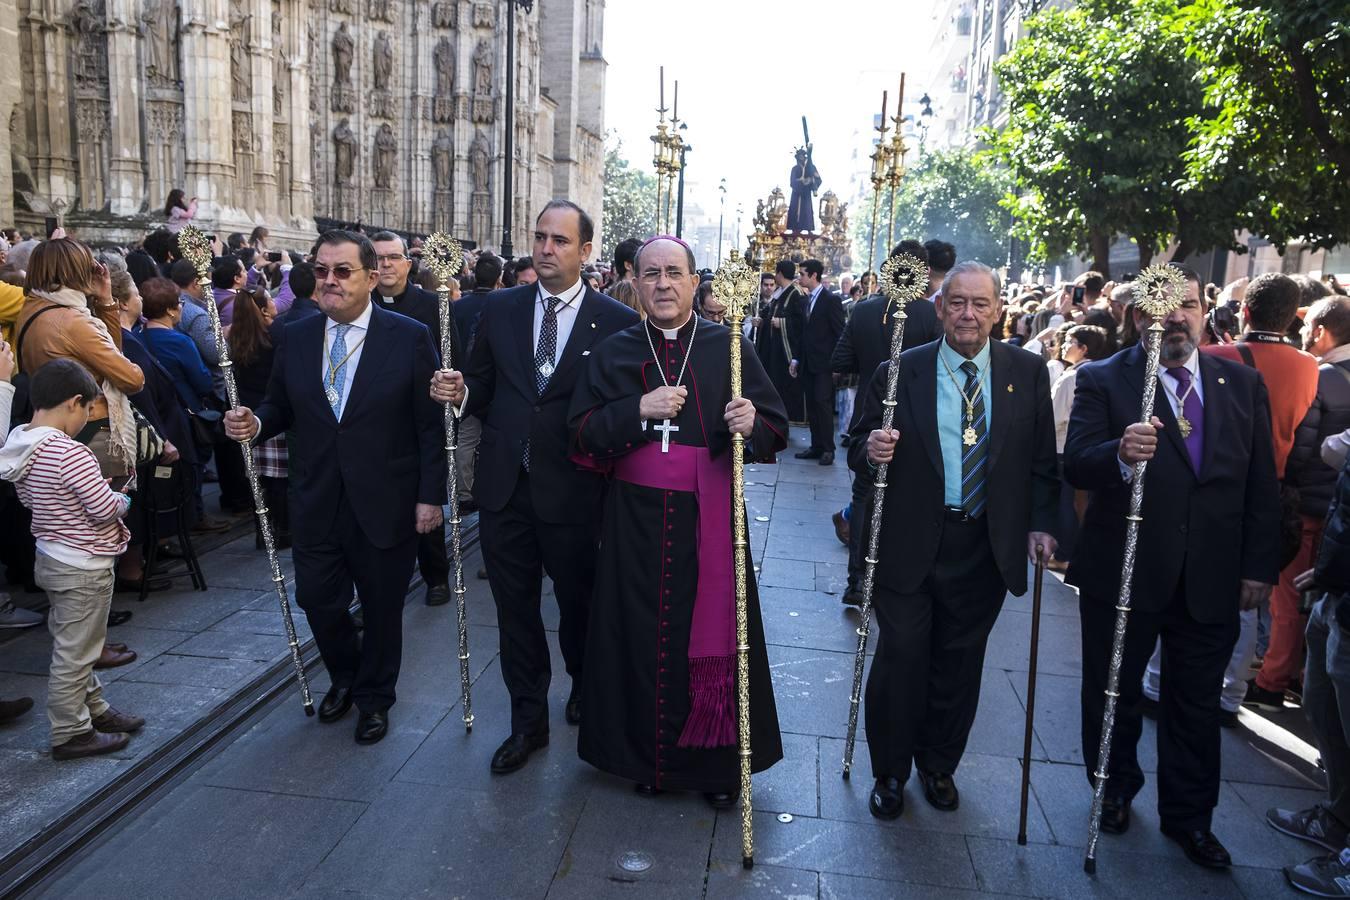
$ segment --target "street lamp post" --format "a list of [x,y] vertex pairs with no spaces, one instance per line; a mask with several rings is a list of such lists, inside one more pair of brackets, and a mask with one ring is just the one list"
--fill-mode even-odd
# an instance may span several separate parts
[[[687,152],[692,152],[692,146],[685,142],[682,135],[677,132],[675,136],[679,143],[679,166],[676,221],[676,237],[683,237],[683,221],[685,178],[685,156]],[[687,130],[687,122],[679,124],[679,131]]]
[[721,178],[719,186],[720,195],[719,218],[719,231],[717,260],[723,260],[723,230],[726,194],[726,178]]
[[505,97],[504,174],[503,181],[503,227],[501,247],[502,256],[509,261],[513,255],[511,235],[513,225],[513,152],[515,72],[515,10],[518,4],[524,12],[529,13],[532,9],[534,0],[507,0],[507,15]]

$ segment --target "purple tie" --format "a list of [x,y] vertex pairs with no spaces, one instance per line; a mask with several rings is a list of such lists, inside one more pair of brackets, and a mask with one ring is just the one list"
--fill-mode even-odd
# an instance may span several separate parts
[[1199,396],[1191,388],[1193,375],[1188,368],[1182,366],[1167,370],[1178,383],[1177,397],[1184,397],[1182,404],[1182,414],[1191,426],[1189,436],[1182,435],[1195,472],[1199,473],[1203,454],[1204,440],[1203,407]]

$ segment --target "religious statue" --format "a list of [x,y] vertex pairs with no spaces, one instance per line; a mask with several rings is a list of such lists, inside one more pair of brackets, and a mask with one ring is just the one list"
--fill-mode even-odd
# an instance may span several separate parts
[[452,41],[447,37],[442,37],[438,42],[433,54],[436,79],[435,96],[448,98],[453,96],[454,89],[455,61],[455,53]]
[[814,232],[815,228],[814,206],[813,197],[822,182],[817,170],[811,160],[810,145],[796,151],[796,164],[793,168],[790,177],[791,197],[787,213],[786,227],[787,231],[810,233]]
[[490,96],[492,92],[492,66],[493,54],[491,46],[485,41],[479,41],[473,56],[474,95],[479,96]]
[[356,150],[356,139],[350,127],[348,117],[343,117],[335,128],[332,137],[334,144],[334,180],[337,185],[350,185],[353,181]]
[[102,0],[77,0],[71,15],[71,25],[76,41],[76,80],[86,82],[102,82],[107,80],[107,45],[105,23],[105,8]]
[[344,21],[335,33],[331,45],[333,60],[334,86],[349,84],[351,68],[354,57],[354,42]]
[[283,115],[285,102],[286,90],[289,80],[289,68],[286,56],[286,49],[282,29],[282,19],[279,11],[274,9],[272,17],[273,71],[273,98],[274,116],[279,117]]
[[383,123],[380,127],[374,140],[374,183],[376,188],[389,189],[393,187],[397,150],[397,142],[391,126],[387,123]]
[[781,234],[787,229],[787,203],[781,188],[775,187],[770,195],[766,215],[770,233]]
[[386,32],[381,31],[377,34],[373,46],[373,54],[372,77],[374,89],[378,91],[387,91],[390,86],[394,64],[394,58],[393,47]]
[[431,150],[434,184],[436,191],[450,191],[452,182],[453,148],[452,141],[448,129],[442,128],[433,143]]
[[475,192],[486,194],[489,190],[489,152],[487,140],[480,131],[476,136],[470,150],[470,163]]
[[179,19],[180,7],[171,0],[146,0],[141,17],[140,32],[145,41],[144,70],[152,82],[164,85],[174,85],[179,79],[177,46],[180,29]]
[[231,0],[230,9],[230,46],[232,99],[237,102],[249,102],[252,97],[252,73],[249,55],[250,40],[249,23],[253,15],[245,10],[242,0]]

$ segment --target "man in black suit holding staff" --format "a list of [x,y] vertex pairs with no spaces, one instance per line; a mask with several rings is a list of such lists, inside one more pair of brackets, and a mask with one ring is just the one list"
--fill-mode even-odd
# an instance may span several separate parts
[[481,546],[498,615],[502,674],[512,700],[511,733],[492,757],[491,772],[502,775],[523,768],[532,752],[547,745],[549,733],[548,689],[551,678],[550,655],[540,609],[543,572],[551,578],[560,610],[559,643],[573,687],[564,712],[569,725],[580,723],[580,692],[588,609],[594,578],[604,476],[580,469],[570,460],[567,416],[571,395],[592,348],[604,338],[639,321],[635,311],[585,285],[580,268],[591,253],[593,225],[589,215],[568,200],[548,203],[537,219],[532,254],[539,283],[501,291],[484,305],[469,359],[463,371],[438,371],[430,389],[436,401],[453,403],[462,415],[478,416],[483,422],[474,494],[479,505]]
[[913,766],[918,769],[925,797],[937,810],[956,810],[960,798],[953,778],[975,718],[987,640],[1008,591],[1020,596],[1027,588],[1026,562],[1040,550],[1047,559],[1057,545],[1048,531],[1057,516],[1058,480],[1048,373],[1041,358],[988,337],[1002,310],[999,276],[981,263],[963,262],[949,271],[936,310],[945,338],[902,353],[893,428],[880,430],[889,362],[873,374],[850,435],[849,462],[854,471],[870,479],[880,463],[890,463],[872,602],[877,614],[879,639],[866,690],[866,731],[875,782],[868,807],[876,818],[895,819],[903,812],[903,788]]
[[[1080,590],[1083,673],[1081,701],[1083,754],[1090,783],[1096,772],[1134,466],[1148,460],[1128,622],[1101,824],[1104,833],[1123,833],[1130,825],[1130,803],[1145,782],[1135,751],[1141,732],[1141,676],[1157,641],[1161,639],[1163,667],[1158,716],[1158,810],[1162,831],[1181,845],[1191,861],[1209,868],[1226,868],[1232,860],[1209,828],[1220,787],[1220,697],[1223,675],[1239,633],[1239,610],[1255,608],[1269,593],[1279,574],[1279,506],[1267,389],[1257,370],[1197,350],[1206,315],[1198,275],[1184,268],[1185,300],[1164,319],[1155,413],[1150,424],[1138,422],[1146,365],[1144,343],[1080,369],[1064,454],[1065,477],[1076,488],[1092,492],[1067,582]],[[1137,307],[1133,315],[1141,335],[1154,321]]]
[[[385,736],[401,662],[403,604],[416,557],[418,538],[441,525],[446,482],[443,415],[426,394],[426,386],[439,363],[430,333],[421,323],[379,308],[371,299],[378,268],[374,246],[365,236],[335,229],[320,237],[313,267],[321,313],[296,320],[285,327],[264,401],[255,412],[242,406],[225,414],[226,433],[233,440],[263,440],[286,431],[290,458],[290,504],[297,603],[305,612],[332,684],[318,711],[322,722],[336,722],[355,704],[361,712],[355,735],[357,743],[374,743]],[[362,600],[365,631],[360,639],[348,610],[354,585]]]

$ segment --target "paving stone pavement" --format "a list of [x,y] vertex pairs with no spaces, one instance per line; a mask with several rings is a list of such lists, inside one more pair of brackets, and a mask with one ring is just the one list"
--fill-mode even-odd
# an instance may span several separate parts
[[[848,502],[848,469],[792,459],[806,437],[800,428],[779,465],[747,468],[747,500],[786,759],[755,779],[756,866],[740,867],[739,813],[711,811],[697,795],[643,796],[580,762],[562,710],[569,686],[554,644],[552,744],[514,776],[491,777],[487,761],[508,730],[508,700],[500,678],[494,610],[486,583],[473,579],[477,553],[466,561],[476,724],[466,735],[458,707],[453,608],[407,605],[403,672],[389,738],[370,748],[352,743],[353,717],[330,727],[305,718],[289,696],[150,807],[120,825],[43,892],[42,897],[295,897],[711,898],[1210,897],[1250,898],[1292,895],[1278,869],[1309,858],[1312,850],[1263,824],[1268,805],[1308,805],[1320,796],[1316,754],[1300,712],[1242,716],[1243,728],[1224,732],[1224,780],[1214,826],[1238,864],[1226,874],[1199,870],[1159,833],[1152,784],[1136,800],[1134,826],[1126,836],[1103,836],[1095,880],[1081,873],[1089,794],[1079,748],[1079,653],[1076,596],[1054,576],[1045,581],[1028,847],[1015,843],[1031,597],[1008,598],[990,642],[977,721],[957,780],[963,795],[959,812],[935,812],[911,780],[904,816],[890,824],[871,819],[866,806],[871,783],[863,732],[851,782],[840,776],[857,616],[840,604],[847,555],[835,539],[829,513]],[[0,854],[19,835],[186,723],[276,656],[278,621],[250,535],[213,552],[207,563],[211,592],[157,597],[121,635],[149,651],[138,665],[110,673],[109,695],[120,706],[160,710],[148,736],[134,740],[124,757],[57,766],[45,755],[45,716],[0,732],[0,790],[9,801],[0,812]],[[34,633],[1,647],[0,695],[42,693],[46,642]],[[1147,772],[1155,769],[1154,727],[1146,722],[1140,758]],[[556,628],[556,606],[545,596],[546,622]],[[641,872],[620,865],[626,857],[647,864]]]

